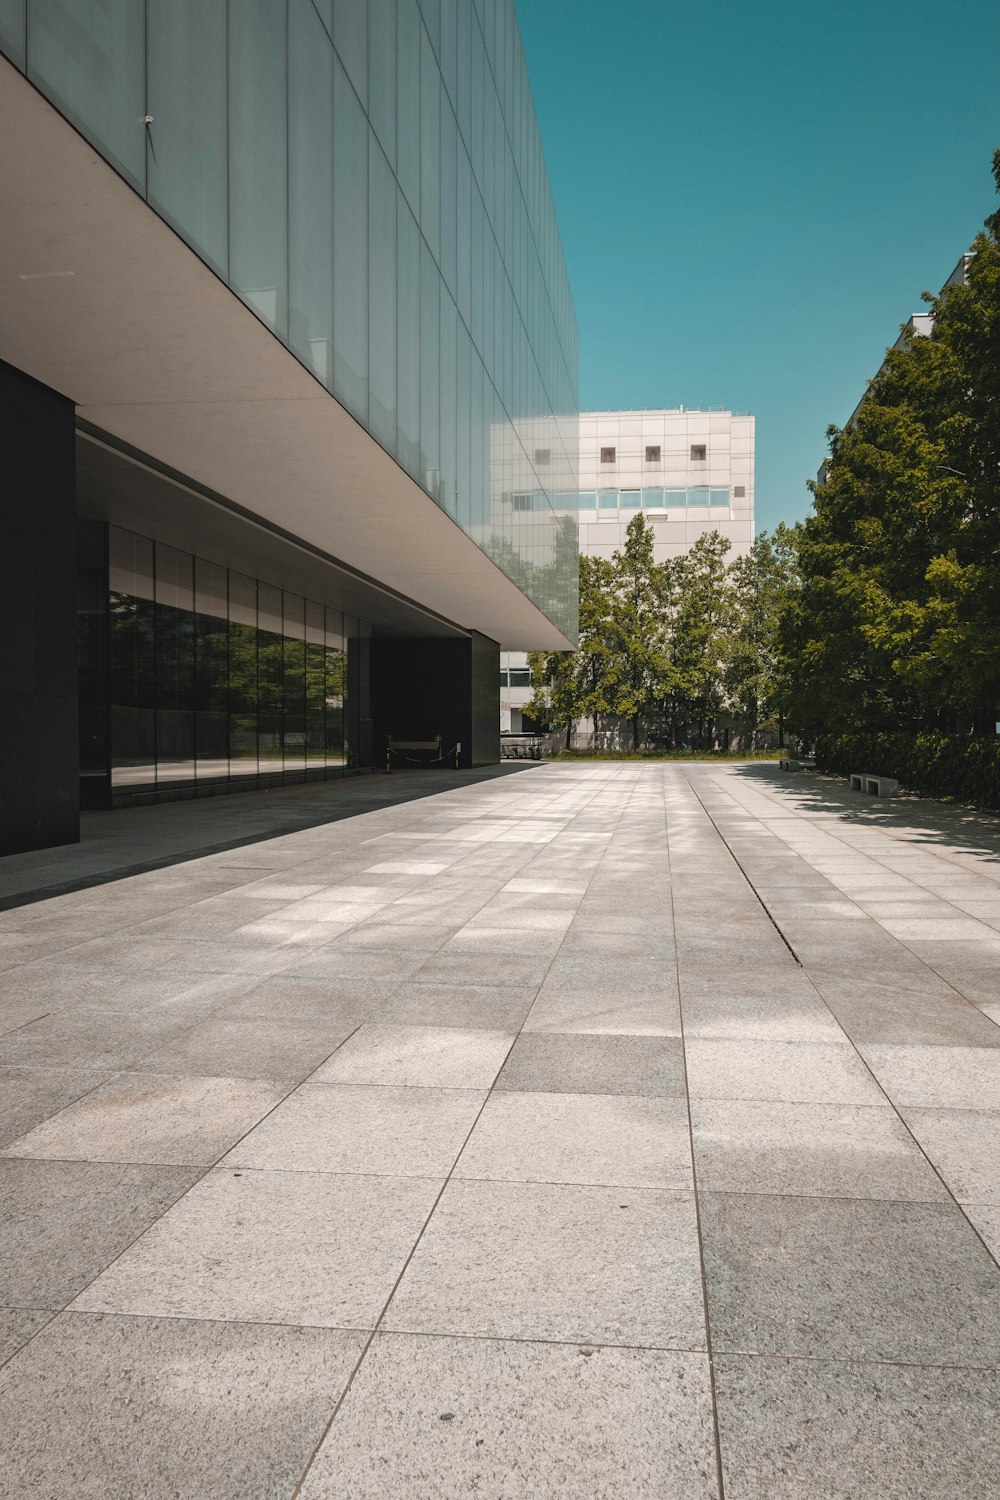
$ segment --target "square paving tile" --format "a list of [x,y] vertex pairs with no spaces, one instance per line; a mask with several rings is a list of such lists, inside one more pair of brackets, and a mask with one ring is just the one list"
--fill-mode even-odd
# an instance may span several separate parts
[[433,1495],[441,1500],[464,1500],[468,1496],[583,1496],[607,1499],[621,1495],[624,1476],[635,1500],[717,1500],[708,1363],[703,1355],[647,1350],[579,1347],[379,1334],[303,1486],[302,1500],[349,1494],[353,1500],[386,1500],[386,1475],[399,1496]]
[[0,1308],[0,1367],[50,1321],[53,1315],[50,1311],[22,1308]]
[[872,1071],[893,1103],[899,1106],[917,1106],[961,1109],[1000,1110],[1000,1048],[897,1046],[863,1046],[861,1050]]
[[598,1094],[496,1093],[489,1099],[455,1168],[456,1177],[519,1182],[571,1183],[687,1190],[692,1186],[690,1141],[686,1100]]
[[826,980],[818,975],[817,983],[843,1028],[857,1045],[986,1046],[1000,1046],[1000,1030],[969,1002],[953,992],[945,994],[928,994],[860,978],[852,982]]
[[485,1098],[485,1091],[375,1086],[304,1084],[241,1142],[226,1159],[227,1165],[277,1171],[317,1171],[331,1173],[375,1173],[402,1176],[443,1177],[449,1173]]
[[255,1080],[202,1077],[184,1078],[127,1073],[115,1077],[10,1144],[3,1155],[21,1158],[190,1165],[210,1165],[281,1100],[288,1088]]
[[526,1017],[534,1000],[535,989],[531,987],[471,986],[405,982],[377,1013],[376,1020],[385,1024],[480,1029],[516,1033]]
[[1000,1204],[1000,1110],[989,1111],[903,1108],[901,1114],[923,1149],[958,1201]]
[[383,1326],[392,1331],[429,1332],[698,1350],[706,1347],[694,1203],[691,1194],[616,1188],[452,1181],[446,1190],[391,1303]]
[[442,1185],[434,1180],[291,1172],[251,1172],[220,1168],[210,1173],[79,1298],[74,1309],[156,1316],[173,1316],[347,1328],[372,1328]]
[[992,1365],[1000,1364],[1000,1271],[955,1205],[702,1193],[701,1218],[713,1343],[717,1351],[796,1355],[807,1358],[871,1359],[933,1364]]
[[515,988],[531,987],[537,990],[547,972],[551,959],[546,955],[472,951],[468,952],[447,951],[436,953],[424,961],[414,975],[420,983],[461,986],[502,986],[508,984]]
[[524,1032],[575,1033],[639,1036],[680,1036],[681,1030],[679,1006],[668,982],[657,992],[633,989],[627,975],[622,975],[619,986],[606,986],[586,982],[583,975],[573,987],[559,982],[555,985],[543,984],[524,1024]]
[[413,976],[425,963],[428,957],[427,952],[390,949],[351,948],[329,945],[294,963],[292,971],[286,971],[284,978],[338,982],[343,981],[376,980],[400,982]]
[[682,1005],[685,1035],[689,1037],[754,1039],[767,1041],[844,1042],[845,1034],[834,1016],[817,996],[796,998],[732,995],[720,990],[713,994],[688,995],[682,970]]
[[489,1090],[514,1040],[513,1032],[422,1026],[405,1026],[368,1022],[313,1074],[312,1082]]
[[190,1028],[141,1060],[135,1067],[160,1073],[302,1081],[355,1030],[349,1022],[305,1021],[287,1019],[271,1020],[260,1017],[237,1019],[213,1017]]
[[699,1189],[726,1192],[933,1201],[947,1200],[947,1192],[903,1124],[889,1106],[808,1105],[736,1100],[697,1101],[691,1106]]
[[275,1021],[304,1021],[321,1022],[350,1032],[387,1002],[396,991],[400,981],[393,979],[307,979],[299,977],[276,976],[267,979],[216,1011],[215,1020],[235,1020],[259,1018]]
[[41,1308],[59,1308],[82,1289],[191,1186],[199,1174],[190,1168],[3,1159],[0,1163],[0,1304]]
[[37,1067],[0,1067],[0,1146],[5,1145],[100,1084],[108,1075],[108,1069],[68,1068],[45,1068]]
[[111,1496],[161,1500],[194,1495],[200,1500],[241,1500],[290,1496],[347,1380],[363,1342],[363,1335],[334,1330],[66,1314],[60,1315],[8,1368],[8,1381],[0,1386],[0,1423],[5,1435],[6,1460],[18,1477],[19,1492],[59,1500],[108,1500]]
[[96,1010],[77,1009],[58,1012],[0,1039],[0,1065],[30,1065],[107,1070],[124,1067],[146,1055],[191,1025],[192,1020],[157,1011],[126,1015]]
[[686,1043],[688,1082],[691,1099],[748,1099],[793,1103],[827,1103],[884,1105],[886,1100],[862,1061],[849,1045],[706,1038],[692,1037]]
[[498,1090],[513,1091],[660,1096],[685,1095],[683,1048],[680,1038],[599,1034],[552,1034],[537,1031],[519,1036],[495,1083]]
[[964,1204],[965,1212],[996,1261],[1000,1264],[1000,1205]]
[[722,1354],[714,1360],[726,1500],[892,1500],[953,1500],[990,1495],[1000,1471],[1000,1426],[994,1418],[1000,1402],[1000,1371],[923,1368],[895,1365],[750,1358]]

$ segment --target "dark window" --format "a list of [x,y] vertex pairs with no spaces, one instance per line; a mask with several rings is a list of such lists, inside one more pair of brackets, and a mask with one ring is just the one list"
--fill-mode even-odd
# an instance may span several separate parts
[[511,687],[520,687],[525,688],[531,686],[531,673],[530,668],[511,668],[509,671],[509,682]]
[[534,461],[536,467],[543,466],[547,466],[551,464],[551,449],[545,448],[537,448],[534,453]]
[[603,464],[613,464],[616,459],[616,451],[615,447],[602,447],[600,450],[600,462]]
[[516,511],[530,511],[533,507],[533,495],[529,492],[522,493],[514,493],[512,497],[512,508]]
[[646,463],[659,463],[661,459],[661,450],[660,446],[646,446],[645,453]]
[[690,450],[690,457],[692,461],[705,461],[707,454],[706,445],[691,445]]
[[507,669],[501,668],[499,674],[499,682],[501,687],[506,687],[508,684],[508,674]]
[[733,493],[736,498],[744,498],[746,493],[745,486],[736,486]]

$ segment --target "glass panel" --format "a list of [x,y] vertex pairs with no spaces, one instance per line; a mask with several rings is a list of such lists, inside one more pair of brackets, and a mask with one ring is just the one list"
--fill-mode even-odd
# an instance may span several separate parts
[[194,671],[195,746],[198,779],[226,777],[229,772],[229,725],[228,676],[229,650],[227,569],[195,557]]
[[436,265],[425,243],[420,244],[420,385],[420,436],[424,486],[433,498],[440,501],[440,280]]
[[229,746],[231,775],[256,774],[258,766],[257,713],[257,585],[255,579],[230,571],[229,576]]
[[441,231],[439,262],[445,283],[454,298],[457,294],[457,133],[454,116],[446,98],[442,97],[441,113],[440,203]]
[[109,538],[111,751],[112,749],[112,786],[129,786],[154,783],[156,774],[155,733],[155,685],[156,681],[153,567],[153,542],[116,527],[109,527]]
[[198,5],[178,4],[176,0],[147,0],[147,109],[153,120],[146,131],[148,200],[224,277],[227,272],[227,87],[226,0],[199,0]]
[[707,507],[709,503],[710,492],[707,486],[696,486],[687,488],[687,503],[689,507]]
[[597,497],[596,492],[581,492],[577,497],[567,494],[565,501],[566,508],[573,508],[573,502],[576,498],[578,508],[582,510],[597,510]]
[[397,203],[397,233],[398,241],[397,264],[397,456],[405,469],[422,483],[420,416],[420,389],[421,367],[420,332],[421,311],[420,254],[421,247],[419,229],[403,198],[399,195]]
[[[620,507],[623,509],[630,509],[635,510],[640,508],[640,491],[625,491],[623,490],[620,495]],[[653,493],[646,491],[646,495]],[[647,504],[653,503],[647,500]]]
[[397,88],[396,47],[397,31],[396,0],[374,0],[369,12],[369,89],[368,112],[369,118],[390,165],[396,166],[396,100]]
[[17,66],[23,69],[25,62],[25,0],[0,0],[0,50]]
[[81,776],[107,782],[110,772],[109,649],[108,529],[102,522],[80,521],[77,527],[77,603],[79,682],[79,743]]
[[436,62],[426,32],[421,31],[421,88],[420,92],[421,124],[420,140],[421,154],[421,204],[420,217],[421,229],[436,261],[440,257],[440,80]]
[[662,509],[666,507],[667,501],[664,489],[660,487],[652,487],[642,490],[642,504],[645,509]]
[[285,6],[272,0],[243,0],[230,4],[230,63],[229,88],[230,148],[230,285],[279,336],[287,337],[287,171],[286,27]]
[[366,119],[341,65],[334,60],[334,169],[337,198],[333,229],[333,275],[335,350],[334,390],[339,400],[363,422],[368,418],[368,130]]
[[415,214],[420,214],[420,66],[422,29],[416,0],[397,0],[397,145],[396,166],[398,182]]
[[457,363],[456,386],[457,407],[456,446],[456,515],[459,523],[467,533],[471,532],[472,518],[471,474],[471,345],[465,325],[459,320],[457,324]]
[[195,773],[194,734],[194,615],[193,556],[161,544],[155,544],[156,726],[157,782],[171,783],[193,779]]
[[325,640],[325,765],[343,767],[345,763],[344,724],[346,689],[346,647],[343,616],[340,612],[326,608],[324,632]]
[[[367,46],[368,0],[332,0],[333,12],[333,38],[336,49],[362,104],[367,101]],[[331,0],[324,0],[324,4],[329,5]]]
[[305,754],[307,769],[314,770],[325,765],[326,753],[325,724],[326,701],[325,671],[326,667],[325,623],[323,606],[307,599],[305,605],[305,695],[306,729]]
[[259,770],[262,774],[283,771],[282,724],[282,694],[283,624],[281,589],[258,581],[258,683],[257,714]]
[[285,771],[305,769],[306,733],[305,610],[305,599],[285,591],[283,595],[283,762]]
[[728,508],[730,503],[730,493],[728,489],[714,489],[710,491],[709,503],[713,507],[724,507]]
[[[142,189],[145,179],[145,74],[143,6],[132,0],[29,0],[30,53],[27,75],[133,184]],[[3,36],[3,24],[0,20],[0,44]]]
[[441,488],[440,503],[449,515],[456,516],[456,492],[457,478],[456,465],[457,377],[456,342],[457,316],[454,303],[442,287],[441,300],[441,314],[440,383],[441,399],[440,416]]
[[289,99],[289,346],[329,389],[333,387],[333,294],[329,252],[333,237],[333,60],[331,47],[310,0],[291,0],[289,15],[289,70],[293,83]]
[[687,503],[687,491],[683,489],[668,489],[664,491],[665,503],[668,508],[678,508],[685,507]]
[[599,491],[598,500],[600,510],[615,510],[618,506],[618,491]]
[[396,431],[396,184],[390,169],[373,135],[369,147],[369,431],[391,452],[395,452]]

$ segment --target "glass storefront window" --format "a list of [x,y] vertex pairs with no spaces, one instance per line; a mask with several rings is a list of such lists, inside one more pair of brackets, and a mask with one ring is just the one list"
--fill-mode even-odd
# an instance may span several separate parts
[[258,582],[258,746],[259,770],[261,774],[283,771],[282,719],[283,698],[282,683],[283,640],[282,594],[280,589],[264,582]]
[[229,773],[229,637],[227,569],[219,565],[195,557],[194,636],[194,673],[193,688],[196,773],[199,780],[227,777]]
[[333,228],[333,284],[335,353],[334,390],[337,397],[363,423],[368,419],[368,314],[369,304],[368,265],[368,128],[365,117],[342,66],[334,59],[334,172],[337,185],[337,207]]
[[257,715],[258,691],[257,614],[257,584],[255,580],[234,571],[229,572],[229,747],[231,775],[256,775],[258,768],[258,738]]
[[285,770],[304,770],[306,765],[306,674],[305,599],[286,591],[283,595],[283,645],[282,678],[283,719],[282,724],[283,764]]
[[158,543],[155,548],[155,587],[156,739],[157,783],[190,781],[195,775],[194,652],[194,599],[193,556]]

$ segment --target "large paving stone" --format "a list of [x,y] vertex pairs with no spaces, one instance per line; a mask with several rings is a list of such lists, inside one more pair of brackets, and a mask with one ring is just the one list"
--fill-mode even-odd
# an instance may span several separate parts
[[714,1366],[726,1500],[928,1500],[955,1500],[991,1494],[1000,1468],[1000,1427],[994,1418],[1000,1399],[1000,1371],[918,1367],[880,1363],[749,1358],[717,1354]]
[[207,1176],[82,1295],[74,1306],[90,1311],[352,1328],[371,1328],[391,1291],[441,1186],[429,1180],[297,1172],[249,1172],[220,1168]]
[[389,1330],[616,1344],[694,1350],[706,1347],[694,1204],[691,1194],[616,1188],[452,1181],[443,1195],[388,1310],[383,1326]]
[[384,1335],[378,1335],[303,1485],[302,1500],[349,1495],[355,1500],[383,1500],[387,1493],[464,1500],[468,1496],[586,1496],[598,1500],[617,1500],[625,1493],[640,1500],[717,1500],[710,1386],[705,1355],[659,1351]]
[[334,1330],[127,1317],[61,1314],[0,1375],[0,1427],[4,1434],[4,1466],[15,1480],[8,1493],[57,1500],[109,1500],[109,1496],[164,1500],[198,1496],[200,1500],[262,1500],[290,1496],[316,1445],[361,1350],[365,1335]]

